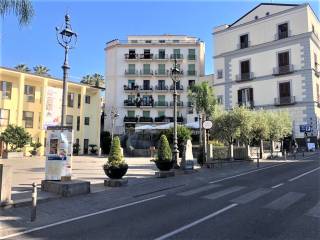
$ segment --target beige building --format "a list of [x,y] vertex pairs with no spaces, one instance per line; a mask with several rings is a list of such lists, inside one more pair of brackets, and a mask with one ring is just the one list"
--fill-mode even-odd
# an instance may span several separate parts
[[[45,130],[47,125],[59,125],[61,113],[62,85],[62,80],[50,77],[41,76],[34,74],[22,72],[12,69],[1,67],[0,70],[0,132],[4,131],[8,124],[13,124],[24,127],[31,135],[33,141],[41,143],[40,154],[43,155],[45,151]],[[74,142],[80,144],[80,153],[88,154],[89,144],[94,144],[100,147],[100,118],[101,114],[100,89],[86,85],[72,82],[68,82],[68,97],[66,119],[66,125],[73,125],[74,135]],[[28,155],[28,148],[24,148],[25,154]],[[2,149],[4,144],[0,144]]]

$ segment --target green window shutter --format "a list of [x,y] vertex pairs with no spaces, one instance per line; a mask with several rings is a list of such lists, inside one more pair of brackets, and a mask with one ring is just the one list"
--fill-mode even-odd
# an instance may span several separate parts
[[146,74],[150,73],[150,64],[143,64],[143,70],[144,74]]
[[158,97],[158,101],[161,102],[165,102],[165,95],[159,95]]
[[143,111],[143,117],[150,117],[150,111]]
[[165,64],[158,64],[158,73],[161,74],[165,74]]
[[158,117],[164,117],[165,116],[165,112],[163,111],[159,111],[158,113]]
[[128,117],[135,117],[135,111],[131,110],[130,109],[127,113]]

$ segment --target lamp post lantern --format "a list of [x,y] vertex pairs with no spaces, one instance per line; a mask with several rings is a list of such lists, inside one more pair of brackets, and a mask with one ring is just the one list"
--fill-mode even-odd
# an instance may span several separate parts
[[174,126],[173,145],[173,152],[172,157],[173,155],[174,168],[179,168],[178,164],[177,163],[179,151],[178,148],[177,129],[177,87],[176,89],[177,83],[180,79],[180,74],[181,74],[180,70],[177,66],[177,61],[175,57],[174,61],[174,65],[170,72],[173,83],[174,88],[173,97],[173,110]]
[[69,50],[74,48],[76,44],[77,39],[77,35],[72,29],[70,23],[70,17],[67,13],[65,16],[65,24],[64,28],[60,31],[60,30],[57,26],[56,29],[56,35],[58,43],[64,48],[65,52],[64,59],[64,63],[62,67],[63,71],[63,85],[62,100],[61,121],[61,126],[64,126],[65,120],[66,109],[67,99],[67,87],[68,71],[70,67],[68,63],[68,54]]
[[117,112],[113,111],[111,111],[111,121],[112,119],[111,125],[112,123],[111,130],[111,140],[113,140],[114,134],[114,129],[115,121],[119,116],[119,114]]

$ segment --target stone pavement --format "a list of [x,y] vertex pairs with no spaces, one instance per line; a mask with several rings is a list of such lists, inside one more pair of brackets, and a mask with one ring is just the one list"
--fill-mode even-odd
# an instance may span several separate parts
[[[257,169],[256,163],[252,162],[243,162],[241,163],[236,163],[223,165],[212,169],[199,169],[198,172],[191,174],[183,174],[177,170],[176,177],[163,179],[148,177],[137,181],[133,178],[129,180],[128,186],[120,188],[109,188],[105,187],[103,191],[97,192],[91,194],[68,198],[60,198],[38,204],[37,215],[37,220],[34,222],[30,222],[30,207],[24,207],[4,209],[0,209],[0,237],[20,231],[49,224],[82,215],[136,201],[164,194],[169,193],[178,189],[190,188],[190,187],[208,183],[208,182],[245,172]],[[289,161],[262,161],[260,165],[261,168]]]

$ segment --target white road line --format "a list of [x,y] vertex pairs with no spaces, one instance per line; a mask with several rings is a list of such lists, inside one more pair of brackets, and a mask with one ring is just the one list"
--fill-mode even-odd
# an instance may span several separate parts
[[145,199],[138,201],[126,204],[111,208],[99,211],[84,215],[68,219],[50,224],[34,228],[24,231],[0,237],[0,240],[7,239],[9,238],[18,236],[29,233],[34,232],[52,227],[71,222],[83,219],[89,217],[105,213],[109,212],[123,208],[139,204],[145,202],[164,197],[167,195],[160,195],[155,197]]
[[31,190],[26,190],[24,191],[11,191],[12,194],[19,194],[24,193],[31,192]]
[[271,168],[286,164],[290,163],[289,162],[285,162],[285,163],[278,164],[266,167],[259,169],[254,170],[239,174],[232,176],[217,180],[209,182],[211,184],[212,184],[224,181],[230,179],[245,175],[255,172],[261,171]]
[[311,173],[320,169],[320,167],[319,167],[317,168],[316,168],[307,172],[304,173],[295,177],[288,180],[289,181],[291,182],[300,178],[306,175]]
[[168,238],[181,232],[185,230],[201,223],[222,213],[228,210],[237,206],[239,205],[235,203],[232,204],[226,207],[208,215],[191,223],[184,226],[166,234],[159,237],[154,240],[163,240]]
[[278,184],[274,186],[270,187],[273,189],[277,188],[285,184],[283,183],[279,183],[281,184]]

